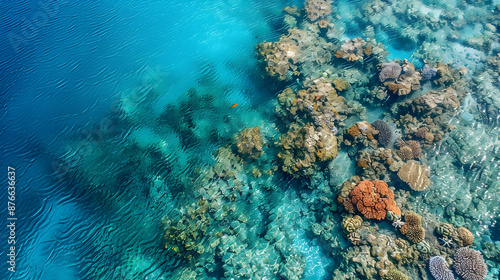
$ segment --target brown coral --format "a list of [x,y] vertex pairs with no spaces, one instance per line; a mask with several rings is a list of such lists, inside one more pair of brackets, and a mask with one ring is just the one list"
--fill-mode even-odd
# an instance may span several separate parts
[[417,158],[421,158],[422,156],[422,150],[419,142],[414,140],[404,141],[401,138],[397,139],[397,144],[400,148],[398,152],[398,154],[402,159],[407,160]]
[[[364,56],[368,56],[372,53],[373,46],[371,43],[367,43],[366,41],[359,37],[353,39],[349,41],[344,42],[341,46],[340,50],[338,50],[335,54],[336,57],[345,59],[349,61],[354,61],[363,60]],[[371,51],[364,51],[368,49]]]
[[424,240],[425,236],[425,231],[423,227],[422,228],[421,218],[418,214],[411,212],[409,212],[404,216],[405,220],[405,224],[400,229],[401,233],[405,235],[407,239],[413,243],[419,243]]
[[296,177],[303,176],[308,176],[312,174],[316,168],[316,162],[330,160],[336,157],[338,153],[337,139],[328,127],[316,127],[312,124],[308,124],[301,126],[296,123],[292,123],[289,127],[289,131],[285,134],[281,136],[279,144],[282,149],[278,155],[283,161],[282,170]]
[[331,7],[331,5],[332,1],[328,0],[308,0],[305,6],[305,8],[307,15],[310,20],[314,22],[320,18],[324,18],[332,12]]
[[387,211],[391,211],[400,216],[401,212],[394,200],[394,195],[393,191],[389,189],[387,184],[383,181],[377,180],[371,181],[365,180],[359,182],[350,194],[352,203],[356,205],[357,210],[363,214],[367,219],[379,219],[377,220],[385,219]]
[[259,158],[263,152],[262,148],[263,146],[263,140],[262,140],[259,127],[255,127],[253,128],[247,128],[239,133],[236,144],[237,145],[238,153],[243,156],[255,159]]
[[430,171],[427,165],[421,163],[413,160],[411,160],[403,164],[397,175],[402,180],[406,182],[410,187],[412,189],[416,191],[421,191],[425,190],[429,188],[431,182],[429,178],[430,174]]
[[474,237],[472,233],[467,228],[463,227],[459,227],[458,229],[457,227],[457,232],[458,242],[462,244],[459,245],[466,246],[471,246],[473,243]]
[[[384,82],[384,85],[387,86],[389,91],[400,96],[409,94],[411,91],[416,90],[420,88],[420,84],[421,76],[419,72],[415,70],[415,66],[406,60],[406,59],[402,61],[402,66],[400,66],[402,70],[403,74],[399,75],[399,77],[394,77],[397,73],[397,69],[396,65],[386,66],[389,70],[386,70],[387,74],[382,74],[384,70],[383,68],[380,77],[379,77],[381,81],[391,78],[395,81],[388,81]],[[391,69],[395,69],[392,72]],[[400,65],[394,62],[393,63]]]

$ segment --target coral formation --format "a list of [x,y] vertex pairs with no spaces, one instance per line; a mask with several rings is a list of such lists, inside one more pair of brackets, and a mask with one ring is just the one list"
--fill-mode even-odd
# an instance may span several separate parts
[[454,242],[460,247],[464,247],[473,245],[474,237],[470,230],[464,227],[455,228],[453,225],[446,223],[440,223],[436,228],[436,233],[441,236],[442,240],[449,240]]
[[409,278],[402,272],[396,269],[392,269],[382,278],[385,280],[409,280]]
[[429,259],[429,270],[431,273],[435,280],[453,280],[455,279],[453,273],[449,268],[447,261],[441,256],[434,256]]
[[332,12],[331,7],[332,0],[307,0],[305,5],[305,9],[309,20],[314,21],[327,16]]
[[[415,70],[415,66],[406,60],[406,59],[401,62],[402,66],[394,62],[390,63],[383,65],[382,70],[379,77],[381,81],[384,81],[384,84],[391,93],[396,94],[400,96],[407,95],[412,91],[416,90],[420,88],[420,84],[421,76],[419,72]],[[385,81],[390,78],[392,80]],[[398,65],[401,69],[399,71]]]
[[419,191],[423,191],[428,189],[431,182],[429,178],[430,174],[430,170],[426,165],[416,161],[411,160],[405,163],[404,163],[398,173],[398,177],[409,185],[412,190]]
[[388,171],[397,172],[401,167],[404,163],[397,153],[390,149],[380,148],[368,152],[366,151],[360,151],[356,156],[357,164],[361,172],[360,174],[363,179],[368,179],[373,180],[377,179],[385,181],[390,181],[390,176],[388,175]]
[[365,121],[361,121],[363,122],[358,122],[347,129],[344,135],[344,143],[348,146],[352,146],[357,148],[370,147],[375,149],[378,145],[378,141],[375,138],[379,133],[372,125]]
[[400,77],[403,68],[401,67],[399,63],[394,62],[390,62],[388,63],[383,63],[381,67],[381,70],[379,74],[379,80],[384,83],[387,79],[396,80]]
[[296,177],[303,176],[311,176],[317,166],[317,162],[330,160],[336,157],[338,153],[337,138],[328,127],[316,127],[311,124],[301,126],[293,122],[289,128],[288,132],[281,137],[279,144],[282,149],[278,156],[283,162],[282,169],[286,172]]
[[344,217],[343,221],[342,222],[342,227],[343,231],[345,234],[349,234],[354,232],[359,228],[361,227],[363,221],[361,217],[357,215],[352,216]]
[[350,194],[352,203],[356,205],[356,209],[367,218],[380,220],[386,218],[387,211],[391,211],[397,215],[401,215],[401,212],[394,200],[394,194],[392,190],[390,190],[385,182],[379,180],[371,181],[365,180],[359,182]]
[[487,266],[480,252],[468,247],[463,247],[456,250],[454,254],[454,270],[459,276],[465,280],[484,280],[486,277],[488,271]]
[[405,235],[407,239],[413,243],[417,244],[423,241],[425,237],[425,231],[423,227],[422,226],[421,218],[418,214],[411,212],[404,214],[405,222],[405,224],[401,227],[400,231]]
[[185,210],[185,212],[178,217],[172,218],[165,218],[163,222],[165,226],[165,233],[164,237],[166,241],[165,247],[172,250],[181,257],[192,258],[194,253],[202,254],[205,249],[202,243],[205,234],[211,222],[211,219],[208,213],[210,205],[206,200],[200,200],[198,205],[192,205]]
[[405,141],[400,138],[397,139],[397,144],[399,148],[398,154],[403,160],[407,160],[417,158],[419,159],[422,158],[422,150],[419,142],[412,140]]
[[301,75],[299,64],[308,69],[316,65],[322,65],[329,62],[331,59],[330,51],[333,46],[315,33],[310,31],[295,28],[289,30],[287,35],[281,36],[278,42],[263,42],[257,46],[258,53],[263,61],[267,72],[270,76],[275,77],[279,80],[290,80],[292,75]]
[[238,153],[243,156],[255,159],[259,158],[263,152],[262,148],[264,143],[260,133],[259,127],[255,127],[253,128],[247,128],[241,131],[237,137],[236,145],[238,149]]
[[368,57],[372,56],[376,56],[380,58],[385,57],[385,51],[381,45],[372,39],[364,40],[360,37],[349,40],[342,43],[339,50],[336,51],[335,56],[352,62],[359,61],[359,62]]
[[375,120],[372,124],[375,129],[379,131],[378,137],[377,138],[379,143],[383,146],[387,148],[392,144],[394,136],[390,127],[387,123],[381,120]]

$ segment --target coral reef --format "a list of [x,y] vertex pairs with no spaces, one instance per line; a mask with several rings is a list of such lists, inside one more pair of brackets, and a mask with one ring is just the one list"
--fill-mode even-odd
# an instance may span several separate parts
[[366,151],[361,151],[356,155],[357,165],[360,171],[361,171],[360,176],[364,179],[374,180],[377,179],[382,180],[388,182],[391,180],[389,175],[387,171],[397,172],[401,167],[404,163],[397,153],[390,149],[380,148],[368,152]]
[[454,264],[453,266],[455,271],[459,276],[465,280],[484,280],[486,277],[488,271],[487,266],[480,252],[468,247],[463,247],[456,250],[454,254]]
[[397,152],[400,157],[404,160],[408,160],[416,158],[421,159],[423,155],[422,154],[422,150],[419,142],[413,140],[405,141],[400,138],[397,139],[397,144],[399,148],[398,152]]
[[330,0],[307,0],[305,4],[305,9],[308,17],[310,21],[315,21],[321,18],[322,19],[329,15],[332,11],[331,9],[331,5],[332,1]]
[[335,133],[338,131],[338,127],[345,126],[343,122],[348,116],[359,112],[361,108],[357,108],[354,104],[347,105],[344,97],[338,96],[335,89],[330,81],[322,77],[314,80],[308,79],[305,84],[306,89],[302,89],[295,93],[293,89],[289,88],[282,91],[278,96],[279,105],[276,109],[278,116],[284,120],[289,121],[299,121],[303,123],[311,122],[318,126],[326,126]]
[[411,212],[409,212],[404,215],[405,220],[405,224],[401,227],[400,231],[405,235],[407,239],[413,243],[417,244],[423,241],[425,237],[425,231],[423,227],[422,226],[421,218],[418,214]]
[[369,219],[375,219],[379,220],[386,219],[387,211],[391,211],[397,215],[400,215],[401,213],[394,200],[394,194],[392,190],[390,190],[385,182],[379,180],[371,181],[365,180],[359,182],[350,194],[352,203],[356,205],[356,209],[365,217]]
[[366,58],[371,56],[375,56],[378,60],[382,60],[386,55],[386,51],[381,44],[372,39],[364,40],[360,37],[349,40],[342,43],[339,50],[336,51],[335,56],[352,62],[361,62]]
[[311,124],[301,126],[293,122],[289,128],[288,132],[281,137],[279,144],[282,149],[278,156],[283,162],[282,169],[295,177],[304,176],[311,176],[317,167],[317,162],[330,160],[335,158],[338,155],[337,138],[328,127],[316,127]]
[[[389,63],[382,66],[382,70],[379,76],[380,80],[384,82],[384,86],[386,86],[389,92],[400,96],[407,95],[412,91],[414,91],[420,88],[420,84],[421,76],[419,72],[415,70],[415,66],[406,60],[406,59],[401,62],[402,66],[395,62]],[[385,81],[390,78],[392,80]],[[399,71],[398,65],[401,69]]]
[[454,276],[452,272],[449,268],[447,261],[441,256],[434,256],[429,259],[429,270],[434,278],[436,280],[455,280]]
[[166,241],[165,247],[172,250],[179,255],[188,258],[192,258],[194,253],[201,254],[206,250],[202,244],[203,239],[209,225],[210,227],[211,219],[208,213],[210,205],[206,200],[200,200],[198,205],[192,205],[182,212],[185,212],[178,217],[174,218],[167,217],[163,221],[165,228],[165,233],[164,237]]
[[430,174],[430,170],[426,165],[416,161],[412,160],[404,163],[398,173],[398,177],[409,185],[412,190],[419,191],[423,191],[428,189],[431,182],[429,178]]
[[262,148],[264,143],[260,133],[259,127],[255,127],[253,128],[247,128],[241,131],[237,137],[236,136],[237,140],[236,144],[239,154],[245,157],[256,159],[260,157],[263,152]]
[[345,145],[350,146],[357,148],[370,147],[374,149],[378,148],[378,142],[375,138],[379,133],[372,125],[365,121],[361,121],[363,122],[358,122],[346,130],[346,133],[344,133],[343,141]]
[[278,42],[265,42],[261,43],[257,46],[257,50],[260,57],[265,66],[266,71],[270,76],[282,81],[291,79],[293,75],[298,76],[304,72],[315,71],[313,68],[318,68],[318,66],[324,65],[330,61],[332,57],[331,55],[333,44],[326,42],[324,38],[320,37],[315,33],[310,31],[295,28],[289,30],[287,35],[281,36]]

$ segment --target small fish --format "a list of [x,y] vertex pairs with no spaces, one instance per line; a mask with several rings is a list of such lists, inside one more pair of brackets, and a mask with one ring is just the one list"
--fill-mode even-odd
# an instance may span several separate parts
[[229,107],[232,108],[233,108],[237,106],[237,104],[234,104]]
[[315,109],[313,110],[317,110],[317,105],[315,103],[313,108]]
[[316,96],[315,101],[319,100],[321,97],[322,96]]

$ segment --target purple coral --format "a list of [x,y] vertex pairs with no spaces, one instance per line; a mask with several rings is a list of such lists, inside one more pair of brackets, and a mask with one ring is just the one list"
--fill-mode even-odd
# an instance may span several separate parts
[[400,75],[402,71],[402,68],[399,63],[393,62],[389,62],[391,63],[383,63],[382,66],[379,76],[380,81],[383,82],[388,79],[390,79],[397,80]]
[[459,276],[465,280],[484,280],[487,274],[487,267],[482,256],[480,252],[471,248],[467,247],[463,247],[456,250],[454,256],[454,268],[456,272]]
[[389,125],[385,122],[381,120],[377,120],[372,123],[372,125],[375,129],[379,131],[378,138],[378,142],[382,145],[387,148],[390,147],[393,142],[393,134]]
[[454,280],[454,276],[452,272],[448,267],[448,264],[445,259],[441,256],[434,256],[429,259],[429,269],[433,277],[437,280]]
[[432,68],[427,65],[425,65],[422,70],[422,79],[425,80],[430,80],[437,74],[437,70],[436,68]]

